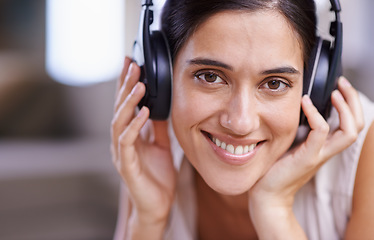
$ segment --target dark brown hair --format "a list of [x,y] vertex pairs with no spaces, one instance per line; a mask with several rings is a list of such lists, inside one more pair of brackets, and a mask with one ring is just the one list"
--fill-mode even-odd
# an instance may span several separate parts
[[304,54],[304,64],[307,64],[311,51],[315,43],[316,35],[316,23],[315,4],[313,0],[167,0],[164,7],[162,15],[162,31],[166,34],[173,59],[188,39],[201,23],[214,14],[228,10],[236,10],[254,12],[254,11],[270,9],[278,11],[285,16],[300,38]]

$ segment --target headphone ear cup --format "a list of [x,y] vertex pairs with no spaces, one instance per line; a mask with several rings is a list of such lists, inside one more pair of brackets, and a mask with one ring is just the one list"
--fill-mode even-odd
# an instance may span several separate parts
[[156,120],[166,120],[169,115],[171,103],[172,85],[172,67],[170,51],[165,37],[162,32],[158,31],[153,31],[151,37],[153,64],[154,64],[153,68],[155,72],[152,74],[146,74],[149,76],[153,76],[154,79],[148,79],[148,81],[154,81],[156,89],[152,92],[148,92],[148,100],[146,105],[150,108],[150,118]]
[[331,44],[330,41],[322,40],[322,45],[318,61],[316,61],[317,65],[316,67],[314,79],[311,91],[310,97],[312,101],[322,116],[326,119],[328,115],[330,108],[329,106],[331,105],[330,100],[331,92],[326,92],[330,67],[330,48]]
[[[308,65],[304,73],[303,91],[303,95],[307,94],[311,99],[313,103],[325,119],[327,117],[326,110],[327,103],[325,99],[325,89],[328,79],[329,71],[329,67],[330,47],[331,43],[329,41],[318,38],[316,40],[316,44],[312,51],[311,56],[308,61]],[[307,125],[307,121],[305,116],[303,112],[301,112],[300,123],[302,125]]]

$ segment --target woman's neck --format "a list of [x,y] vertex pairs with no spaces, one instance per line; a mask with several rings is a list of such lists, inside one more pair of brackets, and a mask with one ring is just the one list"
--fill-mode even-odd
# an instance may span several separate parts
[[195,184],[197,196],[198,214],[198,225],[199,239],[257,239],[256,233],[249,216],[248,205],[248,196],[246,193],[235,196],[231,196],[223,195],[215,191],[208,186],[199,174],[195,171]]

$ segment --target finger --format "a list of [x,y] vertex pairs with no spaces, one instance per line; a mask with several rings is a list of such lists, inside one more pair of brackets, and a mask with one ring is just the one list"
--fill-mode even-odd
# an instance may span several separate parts
[[[114,114],[118,109],[119,101],[118,96],[121,88],[122,88],[124,81],[125,77],[127,74],[129,67],[131,63],[131,59],[129,57],[125,57],[125,58],[121,74],[117,82],[115,97],[114,106]],[[116,140],[115,142],[117,142],[117,140],[118,135],[113,131],[113,123],[115,122],[114,117],[113,117],[111,125],[111,133],[112,139],[111,150],[113,157],[113,159],[117,159],[117,144],[114,145],[113,143],[113,139],[115,139]]]
[[305,145],[306,149],[310,149],[307,151],[314,152],[319,151],[322,147],[328,135],[329,130],[329,126],[325,120],[314,105],[313,104],[309,96],[307,96],[307,95],[303,97],[302,102],[302,108],[306,117],[308,122],[311,129],[306,140]]
[[339,125],[341,131],[348,132],[352,131],[355,132],[357,131],[356,123],[352,112],[350,107],[339,90],[334,90],[331,96],[331,101],[333,106],[334,106],[337,111],[339,115],[340,127]]
[[120,158],[117,161],[117,168],[126,180],[130,180],[130,176],[137,173],[140,168],[140,164],[138,158],[135,156],[136,152],[135,147],[135,143],[137,140],[141,129],[144,125],[148,119],[149,115],[149,109],[146,107],[142,107],[142,108],[137,115],[131,122],[125,130],[120,136],[118,146]]
[[359,95],[356,89],[354,89],[347,79],[343,77],[341,77],[338,83],[338,87],[340,91],[347,103],[352,113],[356,123],[357,129],[362,130],[364,126],[364,122],[363,111],[361,103],[359,97]]
[[122,125],[126,127],[134,116],[135,112],[136,109],[140,101],[144,95],[145,93],[145,87],[144,83],[140,82],[137,82],[131,91],[126,97],[126,99],[122,102],[114,116],[116,120],[118,125]]
[[125,57],[125,58],[122,70],[119,78],[117,82],[116,91],[117,89],[116,94],[116,98],[118,95],[119,91],[122,86],[124,82],[125,77],[127,73],[132,60],[128,57]]
[[170,142],[168,132],[168,122],[166,121],[151,121],[153,122],[154,134],[154,143],[162,148],[170,149]]
[[124,83],[120,89],[119,88],[119,92],[115,102],[115,111],[117,111],[119,107],[127,96],[132,90],[135,85],[139,80],[140,74],[140,69],[135,63],[131,63],[129,67],[129,70],[125,78]]
[[356,122],[353,115],[349,105],[348,104],[339,90],[334,90],[331,96],[331,100],[333,105],[336,109],[339,115],[339,119],[340,123],[339,129],[333,132],[331,136],[326,143],[324,149],[325,157],[328,158],[340,152],[346,148],[354,142],[357,138],[359,130],[357,128]]
[[[115,113],[112,121],[111,128],[112,141],[115,148],[117,147],[118,139],[120,135],[126,128],[134,117],[135,113],[135,110],[139,102],[144,95],[145,91],[145,87],[143,83],[139,82],[135,85],[135,86],[131,92]],[[113,150],[116,152],[116,149]]]

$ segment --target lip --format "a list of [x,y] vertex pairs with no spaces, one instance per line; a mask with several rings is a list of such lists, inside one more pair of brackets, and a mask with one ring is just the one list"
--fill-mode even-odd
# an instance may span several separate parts
[[209,136],[209,133],[205,132],[202,132],[202,133],[212,148],[219,158],[221,160],[226,163],[230,165],[239,166],[244,165],[251,161],[256,154],[259,149],[262,145],[264,141],[258,141],[258,143],[254,150],[245,154],[239,155],[232,154],[223,149],[212,142]]

